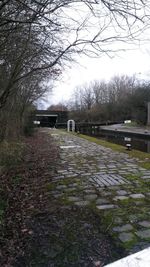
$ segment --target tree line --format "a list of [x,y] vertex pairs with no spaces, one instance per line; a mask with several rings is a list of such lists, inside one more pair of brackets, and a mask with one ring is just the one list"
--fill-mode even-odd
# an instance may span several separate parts
[[24,132],[28,123],[29,114],[34,108],[37,100],[47,92],[51,90],[51,86],[48,86],[49,82],[58,78],[61,74],[66,63],[73,59],[75,55],[83,53],[89,56],[98,56],[103,53],[113,53],[117,50],[113,46],[114,42],[121,43],[135,41],[138,39],[139,35],[146,27],[149,23],[149,1],[135,0],[126,1],[88,0],[26,0],[4,0],[0,2],[0,141],[6,138],[12,137],[17,138]]
[[135,121],[140,124],[147,124],[147,105],[150,100],[150,82],[137,80],[135,76],[131,77],[126,75],[122,75],[120,76],[115,76],[108,82],[103,80],[99,81],[94,81],[88,84],[83,85],[75,89],[75,90],[68,105],[71,112],[70,116],[78,122],[93,122],[122,121],[131,119]]

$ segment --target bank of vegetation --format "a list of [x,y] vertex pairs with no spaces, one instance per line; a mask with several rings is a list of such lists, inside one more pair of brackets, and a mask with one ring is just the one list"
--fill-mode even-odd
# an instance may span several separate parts
[[150,100],[150,82],[136,79],[136,75],[131,77],[126,75],[120,76],[114,76],[109,82],[103,81],[95,81],[77,88],[72,96],[69,106],[71,113],[70,117],[74,119],[78,122],[93,122],[97,123],[104,122],[131,120],[136,122],[138,124],[144,125],[147,123],[148,103]]

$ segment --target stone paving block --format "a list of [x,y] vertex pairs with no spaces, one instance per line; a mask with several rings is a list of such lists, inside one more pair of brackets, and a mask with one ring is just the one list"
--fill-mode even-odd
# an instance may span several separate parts
[[60,148],[63,149],[72,149],[73,148],[74,149],[79,147],[81,146],[75,145],[61,145]]
[[66,185],[58,185],[56,188],[57,190],[66,189],[67,188]]
[[128,162],[128,167],[137,168],[137,166],[135,164],[129,163]]
[[106,205],[102,205],[96,206],[99,210],[112,209],[113,209],[118,207],[112,204],[108,204]]
[[110,192],[102,192],[103,194],[103,196],[109,196],[113,194]]
[[125,171],[119,171],[118,169],[118,173],[121,174],[127,174],[127,172]]
[[120,240],[124,243],[127,242],[131,242],[134,238],[134,237],[133,233],[129,232],[126,232],[119,234],[119,236],[118,236]]
[[109,200],[102,198],[98,198],[96,201],[97,206],[98,205],[105,204],[109,203]]
[[54,196],[53,194],[54,198],[58,198],[63,196],[63,194],[54,194]]
[[119,217],[115,217],[113,221],[114,221],[114,224],[122,224],[123,220],[123,219]]
[[119,195],[122,195],[123,196],[128,194],[128,192],[124,190],[119,190],[115,192]]
[[129,220],[131,223],[139,221],[138,220],[138,216],[133,214],[131,215],[129,215]]
[[140,224],[138,225],[145,227],[146,228],[150,228],[150,221],[142,221],[137,223]]
[[66,174],[65,177],[69,178],[73,178],[78,176],[78,174],[72,173],[68,173],[70,174]]
[[67,200],[74,202],[80,201],[81,200],[80,197],[71,196],[67,198],[69,199]]
[[136,235],[141,238],[144,239],[150,238],[150,229],[146,229],[148,230],[141,230],[136,232]]
[[85,189],[84,191],[85,193],[94,194],[95,192],[95,190],[91,189]]
[[140,194],[131,194],[130,197],[134,199],[146,198],[145,197],[144,195],[139,193]]
[[91,173],[82,173],[81,175],[82,177],[87,176],[91,176],[93,174]]
[[119,200],[126,200],[130,198],[126,196],[117,196],[112,199],[116,201]]
[[127,224],[122,226],[117,226],[113,228],[113,231],[116,232],[124,232],[129,231],[133,229],[133,226],[131,224]]
[[70,188],[63,189],[63,191],[68,193],[72,192],[76,190],[76,188],[72,187],[68,187]]
[[143,176],[140,178],[145,179],[150,179],[150,175],[148,176]]
[[76,205],[82,207],[86,206],[90,204],[90,202],[86,200],[82,200],[84,201],[78,201],[74,203]]
[[57,170],[58,175],[60,173],[61,174],[67,171],[65,170]]
[[54,133],[53,135],[51,132],[51,136],[59,136],[59,135]]
[[106,166],[110,169],[116,169],[116,166]]
[[86,195],[85,198],[85,199],[91,201],[89,200],[94,200],[98,197],[97,196],[96,194],[88,194],[90,195]]
[[104,175],[108,173],[106,171],[102,171],[97,173],[96,171],[95,175]]
[[[140,199],[135,201],[135,205],[138,206],[139,206],[143,205],[143,201],[141,201],[142,199],[143,198]],[[140,208],[139,207],[139,209],[140,209]]]
[[68,187],[74,187],[74,188],[79,184],[75,183],[71,183],[73,184],[69,184]]
[[53,179],[55,180],[64,179],[64,175],[60,175],[62,176],[54,176]]
[[150,172],[148,171],[146,171],[142,173],[144,175],[142,176],[146,176],[150,175]]

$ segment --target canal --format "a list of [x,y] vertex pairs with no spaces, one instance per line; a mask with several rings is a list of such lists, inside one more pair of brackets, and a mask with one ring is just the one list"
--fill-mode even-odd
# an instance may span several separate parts
[[78,128],[80,133],[99,138],[103,139],[109,142],[125,146],[125,148],[127,144],[131,145],[131,148],[134,149],[148,153],[150,153],[150,135],[146,133],[140,134],[138,132],[124,131],[119,131],[117,128],[113,130],[105,129],[98,125],[91,124],[83,125],[85,124],[81,125],[78,125]]
[[131,147],[134,149],[149,153],[150,153],[150,140],[146,138],[147,139],[145,139],[141,137],[136,137],[129,135],[126,133],[121,133],[121,134],[110,132],[108,133],[104,132],[106,133],[100,132],[98,138],[99,138],[103,139],[112,143],[113,143],[125,146],[128,144],[131,144]]

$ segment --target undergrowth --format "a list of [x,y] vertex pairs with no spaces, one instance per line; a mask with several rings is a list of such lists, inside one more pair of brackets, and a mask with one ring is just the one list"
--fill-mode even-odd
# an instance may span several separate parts
[[4,142],[0,143],[0,164],[1,166],[5,166],[7,167],[11,165],[11,166],[17,164],[22,161],[22,155],[24,148],[24,144],[20,142],[14,142],[2,141]]

